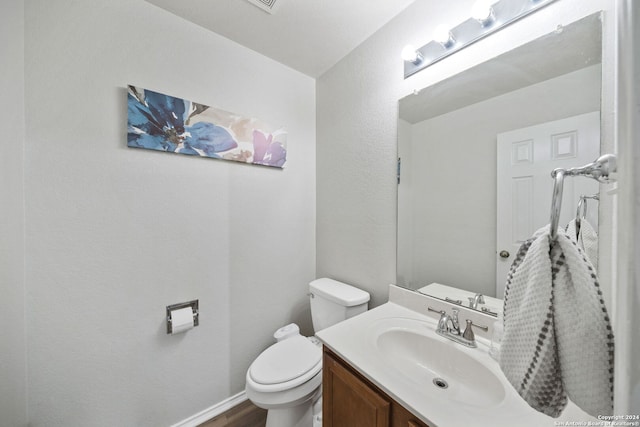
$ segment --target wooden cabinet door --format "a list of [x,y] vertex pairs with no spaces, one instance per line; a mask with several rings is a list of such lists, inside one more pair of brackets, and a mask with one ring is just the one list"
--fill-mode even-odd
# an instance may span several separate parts
[[392,427],[429,427],[412,414],[402,406],[398,403],[394,401],[392,404]]
[[323,363],[323,427],[390,427],[390,410],[391,402],[369,386],[325,351]]

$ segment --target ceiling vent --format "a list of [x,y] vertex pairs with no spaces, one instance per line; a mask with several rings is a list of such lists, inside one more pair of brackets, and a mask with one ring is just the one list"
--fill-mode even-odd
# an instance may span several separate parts
[[246,0],[250,3],[271,14],[275,14],[281,5],[284,0]]

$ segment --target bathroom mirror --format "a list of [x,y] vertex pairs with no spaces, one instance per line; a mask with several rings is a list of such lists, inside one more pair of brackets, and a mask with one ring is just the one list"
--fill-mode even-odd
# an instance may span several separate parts
[[[549,173],[555,167],[581,166],[594,160],[600,153],[600,130],[602,31],[601,14],[591,15],[400,100],[398,130],[399,175],[398,200],[397,284],[441,298],[462,301],[462,305],[469,307],[469,298],[478,294],[501,298],[500,283],[504,283],[508,269],[515,255],[513,244],[528,238],[537,229],[548,223],[553,183]],[[538,154],[545,150],[552,153],[551,161],[559,161],[553,168],[543,163],[541,167],[549,182],[535,194],[511,190],[511,176],[499,179],[521,160],[538,161]],[[599,191],[597,183],[572,180],[564,198],[560,223],[563,227],[575,216],[580,194],[591,195]],[[597,230],[598,218],[598,201],[588,199],[586,220]],[[544,150],[528,143],[542,127],[547,134]],[[441,292],[447,286],[460,290],[450,297]],[[511,246],[497,242],[509,233]],[[504,212],[512,208],[514,214],[507,219]]]

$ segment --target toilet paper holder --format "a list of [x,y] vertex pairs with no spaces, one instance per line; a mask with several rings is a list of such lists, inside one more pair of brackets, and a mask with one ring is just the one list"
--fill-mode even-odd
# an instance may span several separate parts
[[193,301],[184,302],[170,305],[166,307],[167,334],[172,334],[172,323],[171,312],[174,310],[183,309],[181,308],[191,307],[193,314],[193,327],[198,326],[199,322],[199,300],[191,300]]

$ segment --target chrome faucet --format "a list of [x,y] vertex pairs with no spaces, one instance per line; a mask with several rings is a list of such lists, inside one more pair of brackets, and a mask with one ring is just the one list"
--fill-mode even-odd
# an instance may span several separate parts
[[450,320],[449,316],[448,315],[444,310],[440,311],[431,309],[431,307],[428,307],[429,310],[437,312],[441,314],[437,327],[436,332],[441,333],[449,332],[449,328],[448,324]]
[[478,293],[473,297],[469,297],[469,307],[473,309],[477,309],[479,303],[480,304],[484,304],[485,302],[483,295],[479,293]]
[[445,333],[452,333],[456,335],[460,335],[460,332],[458,316],[458,310],[454,308],[451,316],[447,314],[444,310],[436,310],[428,307],[429,311],[437,312],[441,315],[438,322],[437,331]]
[[474,324],[471,320],[467,319],[466,322],[466,328],[461,334],[458,319],[458,310],[453,308],[453,313],[450,317],[444,310],[436,310],[428,306],[429,311],[435,312],[440,314],[440,316],[436,330],[437,334],[456,342],[465,346],[474,348],[477,347],[475,339],[475,335],[472,328],[477,327],[483,329],[484,331],[488,331],[488,327]]
[[453,333],[457,335],[461,335],[461,333],[458,318],[458,314],[459,310],[454,308],[453,310],[452,308],[452,315],[450,316],[451,326],[452,326],[449,330],[450,333]]

